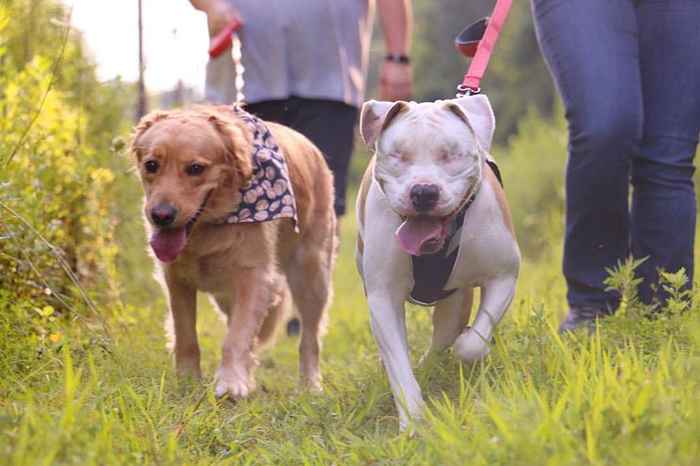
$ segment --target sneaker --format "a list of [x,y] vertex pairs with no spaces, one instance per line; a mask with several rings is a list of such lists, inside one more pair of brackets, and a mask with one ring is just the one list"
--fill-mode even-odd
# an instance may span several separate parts
[[587,328],[591,333],[594,332],[597,320],[608,316],[613,313],[607,309],[589,306],[584,306],[578,307],[574,306],[570,306],[568,313],[564,321],[560,324],[559,329],[560,334],[567,332],[573,331],[580,328]]

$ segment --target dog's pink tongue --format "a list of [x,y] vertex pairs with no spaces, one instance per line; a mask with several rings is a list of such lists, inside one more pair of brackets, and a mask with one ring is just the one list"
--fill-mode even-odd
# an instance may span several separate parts
[[186,243],[186,230],[184,227],[175,229],[156,229],[152,235],[150,240],[150,244],[154,252],[160,261],[167,263],[174,261],[184,248]]
[[440,219],[425,217],[414,217],[406,220],[399,226],[395,233],[396,236],[402,249],[411,255],[417,256],[421,255],[421,251],[424,244],[430,240],[434,239],[438,239],[442,236],[443,225]]

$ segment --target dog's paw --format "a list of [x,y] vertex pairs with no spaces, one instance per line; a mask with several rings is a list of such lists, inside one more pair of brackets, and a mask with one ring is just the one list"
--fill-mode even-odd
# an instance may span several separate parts
[[407,434],[412,437],[414,436],[417,425],[423,422],[424,416],[425,404],[422,399],[416,401],[409,406],[399,408],[399,431]]
[[177,376],[181,378],[191,378],[199,381],[202,377],[199,361],[199,359],[190,358],[188,359],[181,358],[176,360],[175,367]]
[[317,394],[321,394],[323,391],[323,389],[320,377],[313,378],[309,379],[304,376],[300,381],[300,387],[305,390],[312,393]]
[[217,373],[216,382],[215,394],[217,398],[227,397],[234,399],[240,399],[245,398],[251,394],[255,389],[255,383],[251,378],[236,374],[234,371],[221,370]]
[[486,341],[473,330],[472,328],[468,329],[457,338],[454,345],[454,351],[461,359],[467,362],[477,361],[485,357],[490,352],[490,348]]

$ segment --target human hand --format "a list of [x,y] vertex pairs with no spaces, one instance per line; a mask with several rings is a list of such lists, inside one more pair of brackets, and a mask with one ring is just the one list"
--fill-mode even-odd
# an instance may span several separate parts
[[215,37],[222,29],[235,20],[242,22],[242,19],[238,10],[234,7],[224,0],[215,0],[209,2],[206,9],[210,37]]
[[380,98],[387,101],[404,100],[410,99],[412,95],[412,69],[410,64],[406,63],[401,63],[385,60],[380,73]]

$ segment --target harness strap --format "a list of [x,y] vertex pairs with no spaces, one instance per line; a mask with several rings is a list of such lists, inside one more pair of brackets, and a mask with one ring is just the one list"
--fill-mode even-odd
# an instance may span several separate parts
[[[412,273],[414,280],[414,286],[409,295],[409,301],[415,304],[423,306],[431,306],[453,294],[457,289],[444,289],[451,275],[459,253],[460,236],[466,213],[476,198],[478,190],[471,194],[452,222],[450,232],[441,251],[436,253],[418,256],[411,256]],[[486,162],[495,175],[502,187],[503,183],[500,172],[495,162],[488,157]],[[494,321],[490,313],[486,312],[493,325]],[[457,247],[452,247],[454,242]]]

